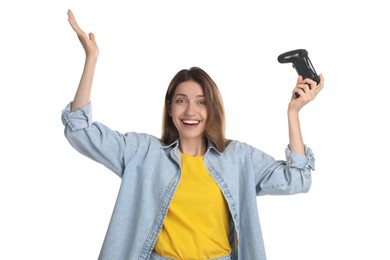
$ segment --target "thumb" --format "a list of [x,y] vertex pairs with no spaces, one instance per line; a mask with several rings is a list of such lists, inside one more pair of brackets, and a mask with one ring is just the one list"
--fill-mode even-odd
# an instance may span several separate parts
[[95,42],[95,35],[93,33],[89,33],[89,37],[91,41]]

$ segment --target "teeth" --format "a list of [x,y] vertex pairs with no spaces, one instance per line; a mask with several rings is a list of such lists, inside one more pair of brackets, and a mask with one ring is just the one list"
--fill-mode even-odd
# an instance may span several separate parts
[[183,120],[182,122],[186,124],[197,124],[201,121],[195,120]]

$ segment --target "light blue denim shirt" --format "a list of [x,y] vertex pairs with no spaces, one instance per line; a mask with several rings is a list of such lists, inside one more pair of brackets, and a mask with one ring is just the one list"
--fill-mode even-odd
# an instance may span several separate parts
[[[177,141],[169,145],[163,145],[159,139],[151,135],[130,132],[125,134],[119,133],[98,122],[92,122],[91,104],[88,104],[74,112],[70,112],[70,104],[62,111],[62,120],[65,127],[65,135],[72,146],[82,154],[104,165],[121,178],[121,185],[115,206],[99,257],[102,260],[124,260],[149,259],[162,226],[171,202],[181,178],[181,160]],[[256,196],[269,194],[276,195],[294,194],[308,191],[311,185],[311,171],[314,167],[314,158],[311,149],[305,146],[306,156],[295,154],[286,148],[286,161],[278,160],[247,144],[233,140],[221,154],[210,142],[204,158],[204,163],[210,174],[219,187],[228,205],[230,213],[231,235],[229,239],[232,250],[231,259],[252,260],[265,260],[266,256],[259,219]]]

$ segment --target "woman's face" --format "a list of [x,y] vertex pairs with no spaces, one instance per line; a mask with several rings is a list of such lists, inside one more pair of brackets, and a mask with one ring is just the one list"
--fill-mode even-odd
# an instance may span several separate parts
[[176,89],[172,101],[170,113],[174,124],[179,134],[180,141],[198,139],[202,140],[204,137],[206,120],[207,118],[207,112],[206,101],[202,87],[196,81],[187,81],[179,84]]

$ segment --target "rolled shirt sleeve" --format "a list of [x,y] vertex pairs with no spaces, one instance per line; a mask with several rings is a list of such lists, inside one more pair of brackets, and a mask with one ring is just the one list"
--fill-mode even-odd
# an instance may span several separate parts
[[289,146],[288,145],[285,151],[287,165],[290,167],[301,169],[308,169],[315,170],[315,160],[314,155],[311,149],[305,145],[305,155],[300,155],[295,153],[290,150]]
[[305,155],[300,155],[290,150],[288,146],[285,150],[286,161],[276,160],[272,157],[259,151],[254,151],[252,154],[252,158],[254,165],[255,174],[257,182],[256,187],[257,195],[284,195],[308,192],[311,186],[311,171],[315,169],[315,162],[314,155],[311,149],[305,145]]
[[71,112],[71,107],[72,103],[69,103],[62,112],[62,121],[64,126],[68,125],[72,131],[85,128],[88,127],[92,124],[92,114],[91,103],[89,103],[84,106],[73,112]]
[[132,154],[134,154],[138,146],[138,134],[134,133],[130,133],[122,134],[109,128],[103,124],[96,122],[92,122],[92,114],[91,103],[87,104],[75,111],[71,112],[71,104],[70,102],[62,112],[62,121],[65,127],[64,133],[66,138],[73,147],[82,154],[105,166],[121,177],[123,173],[126,164]]

